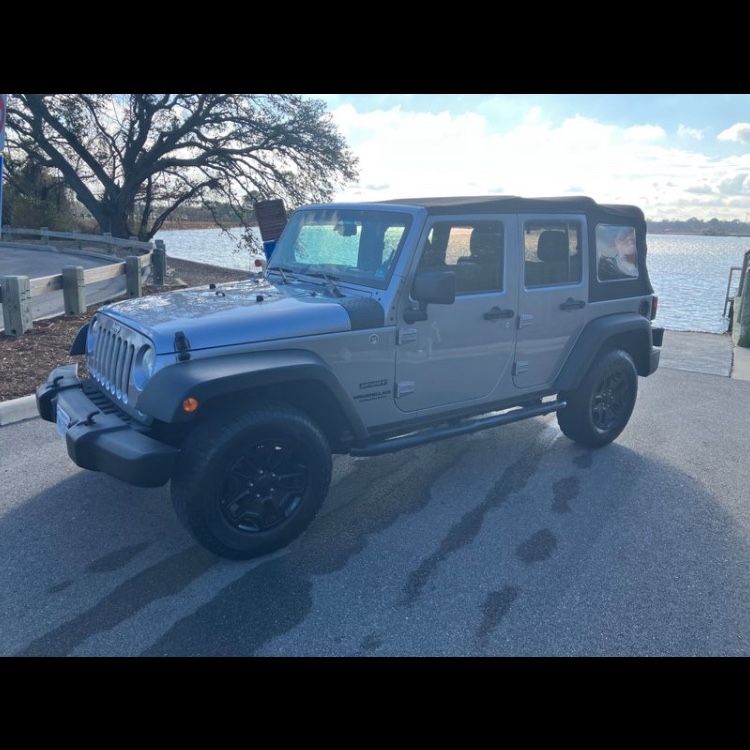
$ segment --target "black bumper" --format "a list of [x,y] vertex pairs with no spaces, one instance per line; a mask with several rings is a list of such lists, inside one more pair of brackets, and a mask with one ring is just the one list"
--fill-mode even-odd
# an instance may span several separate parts
[[652,346],[649,357],[648,371],[647,375],[653,374],[658,367],[660,357],[661,347],[663,342],[664,328],[652,327]]
[[56,422],[58,405],[70,419],[65,439],[69,456],[80,467],[105,473],[136,486],[151,487],[164,485],[171,478],[179,449],[156,440],[143,433],[146,428],[136,423],[130,423],[115,413],[103,413],[84,391],[83,383],[77,376],[77,365],[71,365],[54,369],[46,383],[37,389],[36,400],[40,416],[47,421]]

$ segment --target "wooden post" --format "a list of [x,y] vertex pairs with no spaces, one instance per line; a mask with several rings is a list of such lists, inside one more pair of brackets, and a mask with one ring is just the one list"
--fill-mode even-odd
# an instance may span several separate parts
[[137,256],[127,256],[125,260],[126,264],[126,286],[128,297],[138,297],[142,296],[142,281],[140,273],[139,262]]
[[45,244],[49,244],[49,228],[47,227],[41,227],[40,231],[41,235],[42,243]]
[[4,331],[6,336],[18,337],[33,327],[33,323],[31,307],[31,291],[29,278],[24,276],[2,276],[0,280],[0,287],[2,291]]
[[80,315],[86,313],[84,270],[82,266],[64,266],[62,269],[64,305],[65,313],[69,315]]
[[155,248],[152,253],[152,262],[153,278],[155,286],[164,286],[166,279],[166,250],[164,240],[155,240]]

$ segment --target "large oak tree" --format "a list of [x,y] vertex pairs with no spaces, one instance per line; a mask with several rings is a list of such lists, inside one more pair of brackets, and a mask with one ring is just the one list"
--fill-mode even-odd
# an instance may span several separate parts
[[211,208],[219,203],[231,204],[240,222],[257,198],[281,197],[289,204],[329,200],[336,187],[357,177],[356,162],[322,102],[294,95],[246,94],[214,94],[48,95],[22,94],[9,97],[7,115],[7,144],[12,157],[8,165],[30,160],[41,167],[58,169],[69,186],[98,223],[100,230],[121,237],[151,238],[175,209],[184,204],[198,204]]

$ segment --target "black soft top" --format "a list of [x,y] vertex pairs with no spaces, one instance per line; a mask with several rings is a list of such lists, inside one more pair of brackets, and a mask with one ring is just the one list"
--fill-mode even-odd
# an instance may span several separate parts
[[643,212],[637,206],[613,204],[599,204],[590,197],[577,196],[528,198],[508,195],[490,196],[439,197],[394,199],[379,202],[386,204],[398,204],[422,207],[430,214],[519,212],[524,213],[542,212],[547,213],[569,213],[582,212],[594,216],[598,222],[610,219],[629,219],[628,223],[645,221]]
[[485,196],[413,198],[384,201],[379,203],[386,204],[398,204],[422,207],[430,214],[491,214],[495,213],[548,214],[586,214],[588,224],[590,268],[596,268],[596,225],[601,224],[625,225],[634,227],[636,234],[639,273],[637,278],[600,282],[596,273],[589,274],[589,298],[591,302],[647,295],[653,293],[646,266],[646,222],[642,210],[636,206],[620,204],[599,204],[589,197],[578,196],[527,198],[507,195]]

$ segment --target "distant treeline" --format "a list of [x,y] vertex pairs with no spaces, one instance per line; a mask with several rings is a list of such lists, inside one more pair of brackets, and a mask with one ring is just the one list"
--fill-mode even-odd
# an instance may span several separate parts
[[[215,218],[227,225],[240,223],[236,212],[230,205],[217,203],[210,208],[199,206],[181,206],[173,211],[168,220],[169,224],[198,224],[215,225]],[[246,206],[241,209],[242,219],[249,224],[256,224],[255,213],[251,207]]]
[[692,234],[716,236],[750,236],[750,223],[733,220],[719,220],[715,218],[708,221],[703,221],[696,218],[691,218],[687,220],[673,220],[647,221],[647,232],[655,234]]

